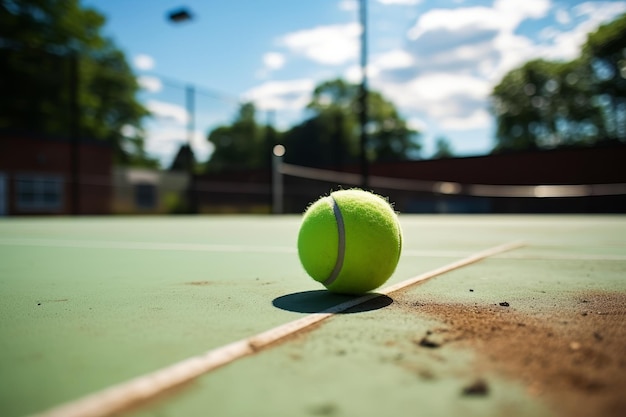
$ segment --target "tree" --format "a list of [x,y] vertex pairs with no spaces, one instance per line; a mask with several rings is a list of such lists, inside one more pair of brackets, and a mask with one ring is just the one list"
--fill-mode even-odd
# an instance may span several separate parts
[[169,169],[173,171],[191,172],[195,169],[197,162],[193,150],[189,144],[184,144],[180,146],[180,147]]
[[[285,162],[310,166],[330,166],[338,168],[350,163],[358,161],[359,152],[358,105],[358,87],[339,79],[322,83],[315,88],[307,108],[311,115],[308,119],[281,134],[269,126],[261,126],[256,120],[254,104],[250,103],[242,104],[238,114],[230,125],[219,126],[209,133],[208,140],[214,145],[214,151],[207,164],[207,170],[214,171],[229,169],[260,168],[269,166],[271,148],[280,141],[287,147]],[[417,132],[409,128],[397,111],[394,105],[377,92],[369,92],[369,100],[368,151],[370,160],[404,160],[415,156],[420,148],[417,138]]]
[[622,51],[626,46],[626,14],[611,23],[590,34],[580,56],[570,62],[557,62],[542,60],[533,60],[509,72],[494,89],[491,96],[492,109],[496,117],[497,126],[495,151],[504,151],[549,148],[560,146],[573,146],[592,145],[602,141],[626,140],[626,83]]
[[219,171],[227,169],[246,169],[263,167],[269,165],[269,146],[264,142],[268,132],[256,122],[256,109],[252,103],[244,103],[240,109],[232,124],[220,126],[211,131],[208,136],[208,140],[213,144],[214,150],[207,164],[208,171]]
[[100,34],[106,18],[95,10],[81,6],[79,0],[3,0],[0,4],[0,55],[2,71],[1,83],[3,94],[0,100],[0,128],[26,130],[52,135],[66,136],[75,135],[106,141],[112,145],[117,163],[154,166],[156,162],[148,157],[143,149],[144,139],[140,121],[149,114],[136,98],[139,87],[124,55],[111,40],[105,38]]
[[497,150],[524,150],[558,146],[567,143],[579,143],[589,140],[589,131],[582,127],[591,123],[592,115],[588,99],[589,92],[588,79],[582,72],[585,68],[577,61],[567,63],[553,62],[542,60],[533,60],[508,73],[494,90],[492,97],[493,108],[497,118]]
[[[358,86],[337,78],[318,85],[313,92],[308,108],[313,116],[285,133],[284,141],[288,151],[285,158],[288,162],[312,166],[333,166],[339,168],[345,164],[357,162],[359,155]],[[393,104],[376,91],[369,91],[368,96],[368,158],[373,161],[382,161],[405,160],[415,156],[420,149],[420,145],[417,141],[418,132],[410,129]]]
[[435,152],[432,157],[435,159],[445,158],[449,158],[454,156],[453,150],[449,141],[449,140],[443,137],[436,138],[435,148]]
[[622,141],[626,140],[626,13],[608,24],[600,26],[597,30],[589,35],[587,41],[583,47],[582,58],[591,69],[594,81],[593,86],[593,92],[597,100],[597,105],[602,113],[602,131],[607,138]]
[[[298,148],[301,147],[305,149],[304,160],[317,161],[321,165],[332,165],[339,168],[345,164],[356,161],[359,150],[358,138],[355,134],[357,127],[355,104],[359,88],[340,79],[336,79],[319,84],[314,90],[311,99],[307,107],[314,116],[311,120],[300,125],[296,131],[300,133],[295,136],[287,132],[286,139],[287,147],[294,157],[298,155]],[[288,155],[288,161],[292,158]],[[311,165],[317,165],[314,161]],[[306,139],[307,143],[303,143]]]

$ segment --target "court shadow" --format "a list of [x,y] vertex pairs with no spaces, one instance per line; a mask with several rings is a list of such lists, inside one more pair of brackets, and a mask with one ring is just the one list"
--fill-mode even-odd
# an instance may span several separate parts
[[[361,297],[349,295],[335,294],[325,290],[299,292],[285,295],[275,298],[271,303],[276,307],[283,310],[302,313],[318,313],[345,302]],[[339,314],[350,314],[376,310],[386,307],[393,303],[393,299],[384,294],[377,294],[377,296],[365,302],[338,313]]]

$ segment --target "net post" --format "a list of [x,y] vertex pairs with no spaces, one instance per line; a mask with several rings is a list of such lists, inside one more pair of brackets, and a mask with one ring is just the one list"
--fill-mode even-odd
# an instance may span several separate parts
[[281,170],[282,163],[282,159],[285,153],[285,147],[279,144],[274,146],[272,150],[272,214],[283,214],[283,178]]

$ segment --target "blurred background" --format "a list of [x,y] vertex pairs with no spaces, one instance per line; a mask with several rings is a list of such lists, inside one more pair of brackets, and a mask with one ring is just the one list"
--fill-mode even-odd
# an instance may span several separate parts
[[0,216],[32,215],[244,213],[298,213],[319,196],[337,188],[358,186],[389,196],[398,211],[414,213],[626,213],[626,1],[528,0],[521,2],[498,0],[326,0],[306,1],[270,0],[194,1],[0,0]]

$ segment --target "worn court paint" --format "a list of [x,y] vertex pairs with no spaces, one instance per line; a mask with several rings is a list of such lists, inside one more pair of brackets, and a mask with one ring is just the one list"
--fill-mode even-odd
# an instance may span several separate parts
[[[12,389],[0,390],[0,408],[6,416],[21,415],[41,410],[159,368],[188,357],[290,321],[303,314],[279,309],[271,305],[274,299],[286,294],[320,289],[321,285],[310,279],[301,268],[296,253],[208,253],[197,251],[147,250],[113,247],[67,247],[0,245],[0,370],[0,383]],[[0,222],[0,239],[66,240],[147,242],[166,245],[171,243],[205,245],[263,246],[267,248],[295,246],[299,217],[219,217],[195,218],[102,218],[6,219]],[[420,268],[428,270],[446,263],[449,259],[439,258],[420,263]]]
[[[290,311],[273,306],[273,299],[322,288],[303,273],[294,253],[222,253],[114,248],[81,249],[0,245],[0,382],[5,388],[0,393],[0,408],[7,417],[35,412],[288,321],[305,314],[292,305]],[[467,415],[488,415],[506,405],[524,404],[529,414],[544,408],[528,399],[513,382],[485,402],[464,402],[453,396],[462,380],[463,353],[439,360],[424,356],[423,361],[442,367],[440,380],[430,383],[385,360],[384,344],[408,331],[418,331],[429,323],[396,312],[393,303],[386,308],[338,317],[306,336],[227,367],[180,392],[176,396],[139,414],[145,415],[235,415],[311,414],[344,415],[354,410],[364,416],[391,410],[396,415],[414,415],[414,410],[430,410],[433,416],[470,410]],[[462,281],[482,284],[480,296],[500,299],[503,283],[489,284],[490,272],[523,271],[526,265],[549,268],[551,279],[544,283],[558,295],[565,288],[592,285],[619,287],[619,280],[603,279],[602,271],[624,271],[626,224],[624,217],[489,216],[401,216],[407,251],[469,253],[517,238],[529,241],[524,256],[588,256],[600,278],[596,284],[576,275],[571,261],[496,258],[480,268],[472,266],[413,289],[422,299],[461,300],[469,294],[454,292]],[[0,221],[0,238],[86,240],[246,246],[295,247],[299,217],[228,217],[156,218],[9,219]],[[450,258],[403,257],[389,284],[448,263]],[[514,303],[534,294],[536,274],[520,281]]]
[[[511,251],[523,246],[523,242],[512,242],[488,249],[423,274],[413,277],[391,286],[381,288],[377,293],[368,293],[357,297],[349,298],[345,301],[318,312],[311,314],[238,341],[210,350],[124,382],[109,387],[45,411],[37,415],[43,417],[103,417],[112,416],[152,401],[178,386],[191,383],[199,377],[250,355],[257,353],[291,337],[295,337],[337,314],[344,314],[359,309],[364,312],[374,302],[379,308],[392,301],[388,295],[454,270],[464,267],[500,253]],[[281,308],[281,304],[275,301],[274,305]]]

